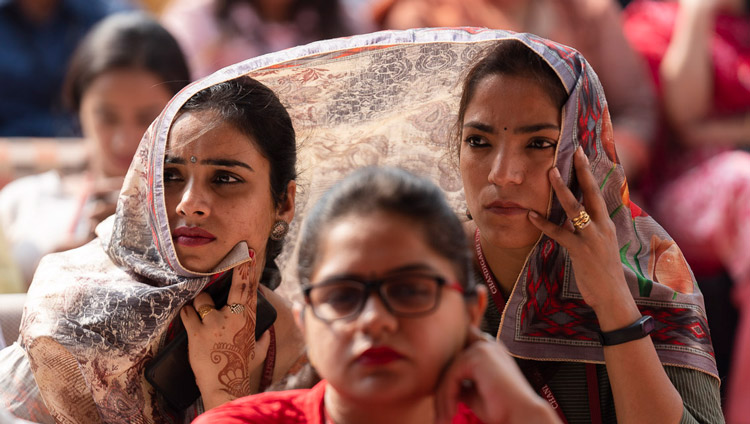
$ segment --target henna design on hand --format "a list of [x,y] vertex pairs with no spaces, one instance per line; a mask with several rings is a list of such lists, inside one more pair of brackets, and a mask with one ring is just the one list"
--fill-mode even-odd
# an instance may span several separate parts
[[[252,306],[243,312],[245,319],[245,324],[234,336],[231,344],[222,342],[215,343],[210,355],[211,361],[215,364],[219,364],[225,360],[226,364],[218,374],[218,380],[224,392],[234,397],[241,397],[251,394],[249,360],[254,360],[256,355],[255,348],[256,343],[255,338],[256,315],[254,306],[256,301],[256,291],[252,290],[248,304]],[[239,265],[237,271],[243,282],[243,288],[249,286],[249,263]]]

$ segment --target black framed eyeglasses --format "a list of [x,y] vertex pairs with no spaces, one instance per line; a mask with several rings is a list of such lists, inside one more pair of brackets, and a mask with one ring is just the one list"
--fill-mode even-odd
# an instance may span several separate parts
[[457,282],[447,283],[445,279],[438,276],[422,274],[400,274],[377,279],[367,280],[351,276],[331,278],[310,286],[306,286],[303,290],[306,302],[311,308],[314,315],[324,322],[353,318],[359,315],[363,309],[370,294],[376,292],[389,312],[395,316],[402,317],[416,317],[428,314],[435,310],[439,304],[442,287],[450,288],[464,294],[464,288]]

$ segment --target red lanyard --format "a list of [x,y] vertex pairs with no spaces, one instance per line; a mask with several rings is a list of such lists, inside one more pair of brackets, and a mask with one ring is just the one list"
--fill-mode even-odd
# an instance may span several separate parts
[[259,388],[259,393],[265,391],[271,385],[275,366],[276,352],[276,338],[274,326],[273,324],[269,329],[270,343],[267,351],[267,355],[264,362],[264,366]]
[[526,361],[530,368],[525,375],[531,380],[530,382],[537,391],[540,396],[547,401],[549,405],[553,408],[563,423],[568,424],[568,422],[561,408],[549,386],[546,382],[557,370],[558,366],[557,364],[546,364],[547,376],[543,375],[540,366],[534,364],[533,361]]
[[[499,288],[499,285],[488,266],[486,258],[483,253],[480,241],[480,232],[478,227],[475,232],[475,251],[482,275],[495,303],[498,312],[502,315],[505,307],[506,301]],[[595,424],[601,424],[601,409],[600,405],[597,373],[595,364],[586,364],[586,370],[588,394],[591,421]],[[531,382],[541,397],[545,399],[556,412],[564,424],[569,424],[554,395],[546,382],[550,377],[545,378],[537,366],[530,372]]]
[[475,232],[475,249],[482,275],[495,303],[498,312],[502,315],[506,301],[499,288],[499,285],[494,276],[490,270],[483,252],[480,241],[480,233],[478,227]]

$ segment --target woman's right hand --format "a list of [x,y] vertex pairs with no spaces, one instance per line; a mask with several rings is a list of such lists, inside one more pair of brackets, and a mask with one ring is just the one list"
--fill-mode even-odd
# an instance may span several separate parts
[[487,424],[500,423],[508,424],[535,423],[545,424],[561,422],[550,405],[534,392],[514,360],[501,343],[486,339],[480,330],[475,327],[470,327],[467,347],[457,355],[445,371],[436,391],[437,423],[450,423],[457,410],[457,404],[461,402],[468,406],[479,419]]
[[[243,263],[234,269],[226,306],[215,310],[213,300],[208,294],[202,293],[195,297],[192,305],[186,305],[180,313],[188,336],[188,344],[189,358],[206,410],[240,397],[249,395],[258,389],[251,384],[251,373],[263,365],[270,342],[270,337],[267,331],[256,343],[255,335],[257,295],[258,281],[251,281],[251,263]],[[203,319],[199,316],[198,311],[203,311]]]

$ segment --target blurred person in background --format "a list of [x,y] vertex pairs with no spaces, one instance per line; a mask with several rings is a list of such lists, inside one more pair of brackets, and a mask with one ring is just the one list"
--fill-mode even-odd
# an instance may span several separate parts
[[94,24],[109,14],[129,8],[127,0],[0,0],[0,63],[0,137],[48,137],[77,135],[74,128],[74,115],[62,106],[60,94],[68,60],[79,42]]
[[11,253],[7,240],[1,226],[0,228],[0,293],[15,293],[25,291],[26,286],[24,283],[20,272]]
[[[722,377],[728,375],[726,413],[728,423],[747,422],[750,411],[750,361],[750,203],[750,155],[746,151],[750,145],[750,3],[743,0],[681,0],[677,1],[635,1],[627,7],[625,24],[626,34],[636,50],[647,59],[659,92],[664,117],[660,131],[659,143],[654,145],[648,180],[644,188],[653,212],[679,244],[706,292],[707,306],[716,305],[714,310],[709,309],[714,339],[727,340],[728,347],[723,354],[717,349],[717,359]],[[734,322],[724,317],[734,304],[739,315]],[[715,276],[727,273],[730,281]]]
[[614,0],[373,0],[372,5],[372,14],[376,24],[383,29],[402,29],[422,27],[434,27],[475,26],[531,33],[572,47],[580,51],[590,62],[600,79],[606,93],[618,147],[618,154],[625,169],[631,189],[637,185],[640,173],[647,161],[648,147],[651,143],[656,123],[655,115],[656,104],[652,86],[641,58],[630,47],[623,34],[620,5]]
[[137,147],[147,128],[173,95],[189,82],[189,71],[179,46],[172,36],[155,20],[144,12],[126,12],[110,16],[93,28],[74,53],[66,78],[64,94],[71,109],[78,113],[88,152],[87,168],[78,173],[62,175],[56,171],[21,178],[9,184],[0,191],[0,220],[14,256],[22,271],[25,281],[29,284],[40,259],[45,254],[80,246],[93,238],[96,224],[114,212],[117,195]]
[[372,29],[360,20],[337,0],[172,0],[163,11],[161,20],[165,27],[171,31],[180,43],[187,57],[194,77],[200,78],[228,65],[263,54],[319,40],[365,32]]

